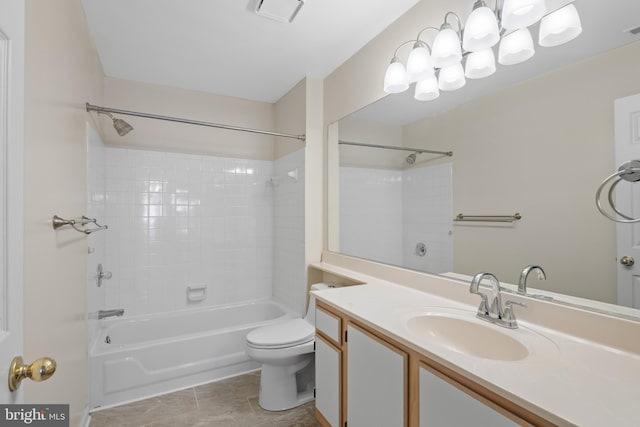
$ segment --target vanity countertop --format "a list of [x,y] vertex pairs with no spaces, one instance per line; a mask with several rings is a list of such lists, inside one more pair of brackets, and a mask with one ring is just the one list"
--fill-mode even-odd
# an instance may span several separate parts
[[[366,284],[318,291],[313,291],[317,298],[404,345],[438,362],[558,425],[599,426],[640,426],[640,412],[637,404],[640,399],[640,355],[625,351],[520,320],[518,329],[512,330],[491,325],[516,338],[529,349],[529,357],[514,361],[502,361],[475,357],[444,346],[434,338],[418,334],[407,327],[407,320],[422,313],[435,312],[442,308],[458,311],[475,319],[476,307],[383,280],[370,279]],[[514,307],[516,315],[527,308]]]

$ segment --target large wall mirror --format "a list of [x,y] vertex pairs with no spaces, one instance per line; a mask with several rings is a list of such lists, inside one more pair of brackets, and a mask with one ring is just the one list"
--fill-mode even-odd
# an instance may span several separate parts
[[[640,36],[627,31],[640,25],[640,1],[618,0],[612,2],[576,1],[582,18],[583,34],[566,45],[550,49],[540,48],[530,61],[511,67],[500,66],[494,75],[484,80],[468,80],[465,87],[455,92],[443,92],[436,101],[424,102],[413,100],[413,88],[402,94],[390,95],[334,123],[329,127],[330,214],[329,249],[340,253],[461,279],[482,271],[492,272],[503,282],[516,284],[523,267],[534,263],[545,268],[547,279],[537,281],[534,274],[529,281],[530,287],[572,297],[633,307],[633,300],[619,301],[617,277],[630,271],[617,261],[616,223],[599,214],[593,198],[600,183],[616,170],[615,100],[640,93]],[[519,213],[522,218],[513,222],[453,221],[457,215],[512,215]],[[640,200],[640,184],[619,184]],[[639,225],[623,224],[625,234],[639,236]],[[640,138],[640,118],[635,119],[630,132]],[[620,309],[626,314],[640,316],[635,310]],[[386,146],[391,148],[369,147],[350,143]],[[401,151],[392,147],[413,148],[417,151]]]

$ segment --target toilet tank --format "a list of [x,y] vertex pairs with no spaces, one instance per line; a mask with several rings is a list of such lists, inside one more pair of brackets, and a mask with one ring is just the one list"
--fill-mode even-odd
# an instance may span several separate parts
[[[309,296],[309,302],[308,309],[306,314],[305,319],[310,324],[315,326],[315,297],[312,293]],[[324,283],[317,283],[310,286],[312,287],[309,289],[312,291],[332,288],[336,285],[331,285]]]

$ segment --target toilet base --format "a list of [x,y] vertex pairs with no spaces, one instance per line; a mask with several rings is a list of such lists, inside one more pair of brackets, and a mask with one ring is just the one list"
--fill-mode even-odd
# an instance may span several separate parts
[[285,366],[280,366],[268,364],[263,364],[260,383],[259,404],[263,409],[271,411],[280,411],[290,409],[296,407],[313,400],[314,373],[313,354],[298,355],[299,359],[296,364]]

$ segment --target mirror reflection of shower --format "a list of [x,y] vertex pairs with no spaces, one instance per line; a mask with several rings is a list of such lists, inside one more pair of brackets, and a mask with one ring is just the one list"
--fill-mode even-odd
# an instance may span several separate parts
[[436,154],[440,156],[453,157],[453,151],[440,151],[427,149],[407,147],[402,146],[384,145],[341,140],[339,138],[338,143],[340,145],[345,145],[361,147],[390,150],[411,151],[413,152],[402,159],[409,165],[414,165],[417,159],[417,156],[423,154]]
[[405,158],[406,163],[410,165],[412,165],[415,163],[417,155],[421,153],[417,152],[416,152],[409,155]]

